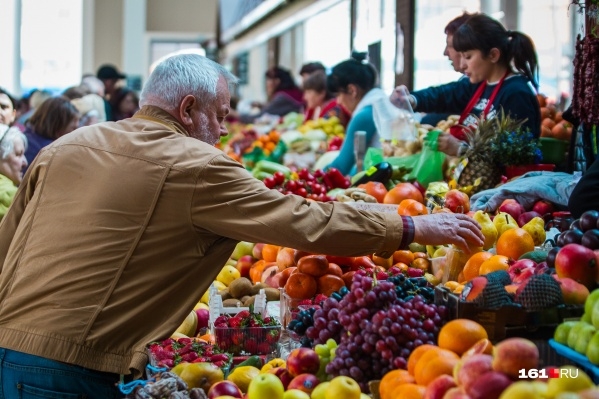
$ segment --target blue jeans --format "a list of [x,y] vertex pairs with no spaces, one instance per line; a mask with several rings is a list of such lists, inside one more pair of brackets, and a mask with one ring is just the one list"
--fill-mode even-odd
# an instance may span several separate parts
[[91,370],[81,367],[7,349],[0,348],[0,378],[1,386],[0,399],[38,399],[42,398],[63,399],[116,399],[125,397],[118,390],[116,386],[119,380],[119,375]]

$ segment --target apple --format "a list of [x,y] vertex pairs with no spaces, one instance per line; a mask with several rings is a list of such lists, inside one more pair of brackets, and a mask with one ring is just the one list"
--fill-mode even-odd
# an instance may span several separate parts
[[268,373],[263,373],[253,378],[249,385],[247,395],[247,399],[262,399],[266,398],[273,399],[282,399],[284,394],[284,388],[282,383],[276,375]]
[[310,399],[310,395],[307,393],[298,389],[290,389],[284,392],[283,399]]
[[255,262],[257,260],[251,255],[243,255],[243,256],[239,258],[236,262],[234,266],[239,272],[241,277],[244,277],[249,278],[249,273],[252,266]]
[[326,391],[325,395],[325,399],[337,399],[341,398],[346,399],[360,399],[361,395],[361,389],[357,382],[351,378],[346,376],[339,376],[332,379]]
[[514,200],[504,200],[498,209],[500,213],[501,212],[507,213],[511,215],[516,221],[519,217],[523,212],[524,214],[525,210],[523,206]]
[[262,254],[262,250],[265,244],[266,243],[256,243],[253,248],[251,256],[257,260],[259,260],[263,259]]
[[570,278],[564,277],[561,278],[556,275],[552,276],[560,283],[560,287],[563,295],[565,304],[580,305],[584,305],[590,293],[587,287],[575,281]]
[[534,211],[530,211],[522,213],[517,219],[516,219],[519,226],[521,227],[523,226],[535,217],[538,217],[542,219],[542,215]]
[[250,257],[253,253],[254,243],[252,243],[244,241],[241,241],[237,243],[237,244],[230,257],[235,260],[239,260],[242,256],[246,255],[250,255]]
[[198,334],[202,328],[206,328],[208,327],[209,319],[209,314],[210,316],[209,310],[201,308],[195,310],[197,317],[197,324],[196,331],[194,335]]
[[579,244],[567,244],[557,253],[555,261],[555,267],[558,277],[568,277],[584,285],[591,291],[596,285],[597,273],[597,261],[594,251]]
[[288,356],[286,364],[287,369],[292,376],[295,377],[305,373],[312,374],[316,374],[320,367],[320,360],[318,355],[313,349],[301,347],[293,350]]
[[554,205],[550,202],[545,200],[536,201],[531,210],[536,212],[544,216],[553,213],[555,209]]
[[320,381],[316,376],[312,374],[305,373],[297,376],[293,378],[287,387],[287,390],[295,389],[308,393],[306,394],[310,394],[314,389],[320,382]]
[[533,260],[529,259],[521,259],[514,262],[508,269],[508,273],[513,283],[519,284],[528,280],[531,276],[535,274],[535,270],[536,264]]
[[506,375],[499,372],[491,371],[481,375],[478,379],[474,381],[470,387],[465,390],[471,399],[498,399],[506,388],[512,383],[511,379]]
[[310,396],[311,399],[325,399],[326,392],[330,383],[331,382],[322,382],[313,390],[311,395]]
[[450,209],[454,213],[461,213],[465,214],[469,212],[470,208],[470,200],[467,194],[459,190],[455,189],[451,189],[445,194],[445,198],[444,207]]
[[293,378],[293,377],[288,371],[285,367],[274,367],[266,372],[274,375],[277,376],[282,383],[284,388],[286,389]]
[[225,396],[229,396],[241,399],[243,398],[243,394],[239,388],[232,382],[227,380],[223,380],[212,385],[209,390],[207,395],[209,399],[214,399],[218,397]]

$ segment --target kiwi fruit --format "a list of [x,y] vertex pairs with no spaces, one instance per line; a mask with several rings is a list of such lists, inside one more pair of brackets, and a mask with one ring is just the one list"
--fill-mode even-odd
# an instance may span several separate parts
[[254,285],[251,290],[251,295],[257,295],[261,289],[272,288],[268,285],[263,283],[258,283]]
[[244,277],[241,277],[231,282],[228,288],[229,292],[233,298],[242,298],[243,296],[250,295],[252,290],[252,284],[250,280]]
[[223,301],[223,307],[237,307],[242,305],[241,301],[237,300],[239,299],[232,298],[231,299],[227,299]]
[[254,295],[250,297],[245,301],[243,302],[243,306],[245,307],[249,307],[249,306],[254,304],[256,296]]
[[223,301],[233,298],[231,294],[230,293],[228,288],[225,289],[221,290],[220,290],[218,294],[221,296]]
[[243,304],[244,303],[252,296],[248,295],[246,295],[242,297],[241,296],[240,300]]
[[280,300],[280,292],[278,289],[274,288],[265,288],[264,290],[267,301],[275,301]]

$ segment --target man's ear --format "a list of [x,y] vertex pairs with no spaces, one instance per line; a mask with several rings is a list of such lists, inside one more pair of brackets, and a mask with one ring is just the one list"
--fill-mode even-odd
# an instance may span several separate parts
[[192,95],[186,95],[181,102],[179,108],[179,117],[182,124],[187,125],[193,125],[192,111],[196,104],[196,98]]

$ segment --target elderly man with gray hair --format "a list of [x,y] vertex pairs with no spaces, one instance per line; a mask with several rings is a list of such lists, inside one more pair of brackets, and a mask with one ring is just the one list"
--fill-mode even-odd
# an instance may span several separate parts
[[0,357],[0,375],[4,397],[19,397],[19,390],[31,389],[55,397],[120,398],[115,386],[120,374],[138,379],[148,360],[146,344],[169,337],[187,316],[219,272],[239,240],[270,243],[315,253],[354,256],[376,253],[388,257],[415,239],[424,244],[452,243],[466,249],[467,245],[482,246],[484,240],[478,224],[466,215],[437,214],[405,219],[397,214],[361,211],[342,203],[318,203],[269,189],[239,164],[214,146],[227,132],[224,121],[230,109],[230,86],[237,81],[225,68],[201,56],[186,54],[167,58],[154,69],[141,93],[141,110],[131,118],[83,127],[43,148],[30,167],[10,209],[0,227]]
[[0,221],[3,218],[12,202],[17,190],[17,186],[21,183],[23,176],[23,172],[27,166],[27,161],[24,154],[27,147],[27,137],[16,127],[9,128],[7,125],[0,124]]

